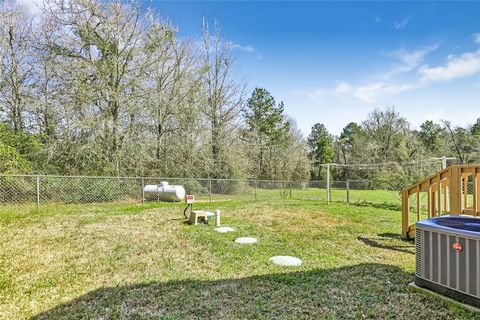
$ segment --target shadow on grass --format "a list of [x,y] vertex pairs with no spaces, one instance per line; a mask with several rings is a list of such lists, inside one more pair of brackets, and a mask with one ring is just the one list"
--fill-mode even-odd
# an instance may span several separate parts
[[[397,233],[392,233],[386,232],[388,233],[381,233],[377,235],[380,237],[394,239],[400,240],[404,241],[404,239],[402,239],[401,235]],[[405,242],[409,242],[411,241],[407,241]]]
[[363,318],[368,316],[376,318],[408,318],[412,313],[420,318],[424,315],[432,316],[431,310],[438,311],[440,315],[452,315],[449,307],[436,300],[422,296],[408,289],[407,285],[414,277],[397,267],[380,264],[361,264],[342,268],[262,275],[236,279],[214,280],[189,280],[146,283],[98,289],[37,315],[32,319],[185,319],[202,319],[289,318],[293,319],[300,318]]
[[401,211],[401,204],[387,203],[389,202],[378,203],[363,201],[360,201],[356,202],[351,202],[350,204],[361,207],[372,207],[374,208],[387,210],[394,211]]
[[367,245],[372,247],[390,250],[406,253],[414,255],[415,253],[415,249],[414,242],[407,240],[403,240],[399,234],[389,233],[382,233],[375,237],[368,237],[358,236],[357,239],[361,241]]

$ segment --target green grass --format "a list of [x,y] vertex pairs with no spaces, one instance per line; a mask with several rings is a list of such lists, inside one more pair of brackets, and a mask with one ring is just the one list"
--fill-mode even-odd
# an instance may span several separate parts
[[[474,319],[478,315],[412,290],[406,285],[413,280],[414,264],[414,244],[399,239],[401,221],[398,199],[392,192],[352,191],[352,204],[334,202],[327,206],[315,189],[283,199],[274,191],[257,190],[258,201],[242,200],[238,197],[224,197],[230,201],[196,204],[197,208],[222,210],[222,224],[237,228],[234,234],[217,234],[211,225],[192,226],[185,224],[182,218],[183,204],[67,205],[43,205],[39,212],[25,207],[0,208],[0,318],[5,319],[124,319],[187,319],[196,318],[233,319],[244,318],[323,319],[366,318],[391,319]],[[303,266],[291,268],[274,266],[267,261],[272,255],[294,255],[304,260]],[[243,246],[232,242],[237,236],[252,236],[259,239],[258,244]],[[332,190],[332,199],[341,198],[343,190]]]

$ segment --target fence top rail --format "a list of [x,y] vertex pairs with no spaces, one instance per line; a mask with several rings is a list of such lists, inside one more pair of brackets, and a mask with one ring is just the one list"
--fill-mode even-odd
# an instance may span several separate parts
[[29,177],[62,178],[75,178],[98,179],[137,179],[160,180],[188,180],[211,181],[234,181],[257,182],[287,183],[292,182],[310,182],[308,181],[302,181],[280,180],[272,180],[250,179],[244,179],[222,178],[209,178],[187,177],[172,177],[138,176],[93,176],[71,175],[56,175],[34,174],[0,174],[0,177]]
[[[48,178],[60,178],[83,179],[133,179],[137,180],[141,179],[148,180],[186,180],[209,181],[239,181],[250,182],[257,183],[255,182],[278,183],[326,183],[326,180],[306,180],[302,181],[284,180],[273,180],[251,179],[216,178],[207,178],[185,177],[157,177],[147,176],[143,177],[139,176],[92,176],[70,175],[56,175],[34,174],[0,174],[0,177],[28,177],[35,178],[39,177]],[[332,180],[330,184],[337,183],[344,183],[348,182],[359,183],[365,183],[370,181],[366,179],[360,180]]]

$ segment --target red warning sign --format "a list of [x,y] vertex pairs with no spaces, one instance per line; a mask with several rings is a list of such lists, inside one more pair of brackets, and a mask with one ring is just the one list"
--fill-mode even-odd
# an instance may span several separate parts
[[194,195],[186,195],[186,203],[189,204],[193,204],[194,202]]

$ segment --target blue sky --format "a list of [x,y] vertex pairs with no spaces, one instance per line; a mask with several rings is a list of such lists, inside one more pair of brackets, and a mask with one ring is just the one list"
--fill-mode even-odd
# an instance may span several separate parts
[[151,4],[162,15],[179,28],[179,35],[183,37],[199,36],[203,16],[211,23],[216,19],[221,23],[224,37],[238,45],[235,51],[240,75],[248,82],[250,92],[256,86],[264,87],[271,92],[278,101],[284,101],[287,113],[295,119],[303,132],[307,134],[314,123],[323,122],[332,133],[338,134],[349,121],[361,122],[375,108],[394,106],[416,128],[427,119],[435,120],[446,119],[460,125],[472,124],[480,114],[480,2],[274,2],[218,1],[214,2],[156,1]]

